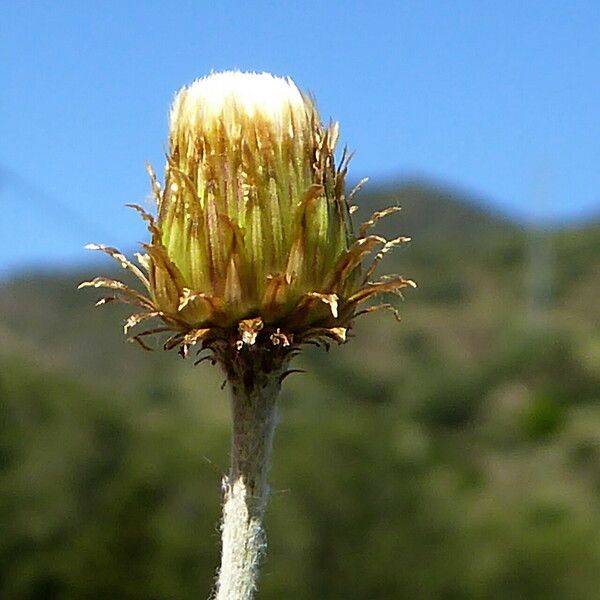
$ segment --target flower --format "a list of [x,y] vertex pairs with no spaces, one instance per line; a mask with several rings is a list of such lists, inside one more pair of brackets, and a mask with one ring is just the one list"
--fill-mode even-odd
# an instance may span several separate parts
[[[337,168],[334,156],[339,130],[337,122],[324,127],[312,98],[301,92],[291,80],[262,74],[229,71],[211,74],[178,91],[172,106],[164,189],[149,166],[153,192],[157,205],[157,218],[133,204],[147,222],[152,239],[137,256],[139,267],[114,248],[93,244],[87,248],[106,252],[140,280],[146,291],[145,295],[117,281],[100,277],[80,285],[112,289],[113,293],[99,303],[120,300],[142,309],[126,319],[125,332],[147,319],[158,318],[162,325],[131,337],[146,347],[144,338],[152,333],[173,332],[164,348],[180,347],[185,351],[200,340],[208,348],[215,341],[240,347],[261,343],[290,347],[307,340],[329,338],[343,342],[361,303],[385,293],[397,293],[414,282],[399,276],[387,276],[371,281],[375,268],[388,250],[408,240],[405,236],[389,240],[367,233],[379,219],[399,209],[395,207],[377,213],[354,234],[344,185],[350,155],[344,150]],[[379,248],[366,271],[361,263]]]

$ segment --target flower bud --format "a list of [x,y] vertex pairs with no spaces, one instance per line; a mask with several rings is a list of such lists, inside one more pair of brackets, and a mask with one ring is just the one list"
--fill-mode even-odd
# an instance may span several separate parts
[[[266,74],[227,72],[208,75],[177,92],[170,114],[169,146],[163,190],[150,169],[154,194],[158,205],[156,220],[136,206],[148,223],[152,237],[139,260],[146,274],[113,248],[92,246],[108,253],[139,277],[148,291],[147,298],[114,280],[98,279],[82,285],[113,288],[118,298],[137,304],[144,310],[127,320],[127,329],[146,319],[156,317],[176,335],[165,345],[171,347],[216,339],[233,341],[240,347],[261,341],[288,346],[311,338],[328,337],[342,341],[359,304],[380,293],[395,292],[414,282],[395,276],[369,281],[385,252],[409,238],[400,237],[390,241],[366,233],[371,226],[397,208],[377,213],[354,235],[344,185],[349,156],[345,150],[337,168],[334,156],[338,134],[337,122],[324,127],[313,101],[290,80]],[[362,263],[377,247],[381,248],[364,274]],[[143,333],[133,337],[142,343]]]

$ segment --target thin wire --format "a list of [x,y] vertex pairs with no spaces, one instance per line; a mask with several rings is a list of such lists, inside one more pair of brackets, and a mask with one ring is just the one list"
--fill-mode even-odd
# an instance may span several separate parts
[[55,222],[71,232],[73,225],[84,228],[90,234],[100,239],[108,240],[114,236],[114,232],[110,233],[98,222],[42,189],[26,178],[12,169],[0,165],[0,198],[3,187],[12,188],[22,193],[31,201],[41,208]]

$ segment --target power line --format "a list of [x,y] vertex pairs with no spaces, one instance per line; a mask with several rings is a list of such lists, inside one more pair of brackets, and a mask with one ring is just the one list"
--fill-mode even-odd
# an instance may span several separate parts
[[77,210],[63,201],[42,189],[37,185],[22,175],[12,169],[0,165],[0,197],[3,187],[12,188],[42,209],[44,213],[65,229],[72,233],[72,226],[76,226],[85,230],[92,236],[102,239],[109,239],[114,236],[99,223],[91,218],[86,214]]

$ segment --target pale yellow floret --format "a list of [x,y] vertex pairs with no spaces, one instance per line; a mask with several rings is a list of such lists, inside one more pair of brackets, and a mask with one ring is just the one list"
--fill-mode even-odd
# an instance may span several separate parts
[[197,80],[177,93],[170,114],[171,134],[176,136],[194,131],[210,131],[216,124],[222,124],[233,138],[240,123],[240,117],[246,117],[251,120],[257,117],[264,119],[276,132],[289,132],[290,124],[290,115],[298,123],[305,123],[307,119],[307,112],[313,109],[312,104],[300,91],[291,79],[274,76],[268,73],[248,73],[236,71],[228,71],[212,74]]

